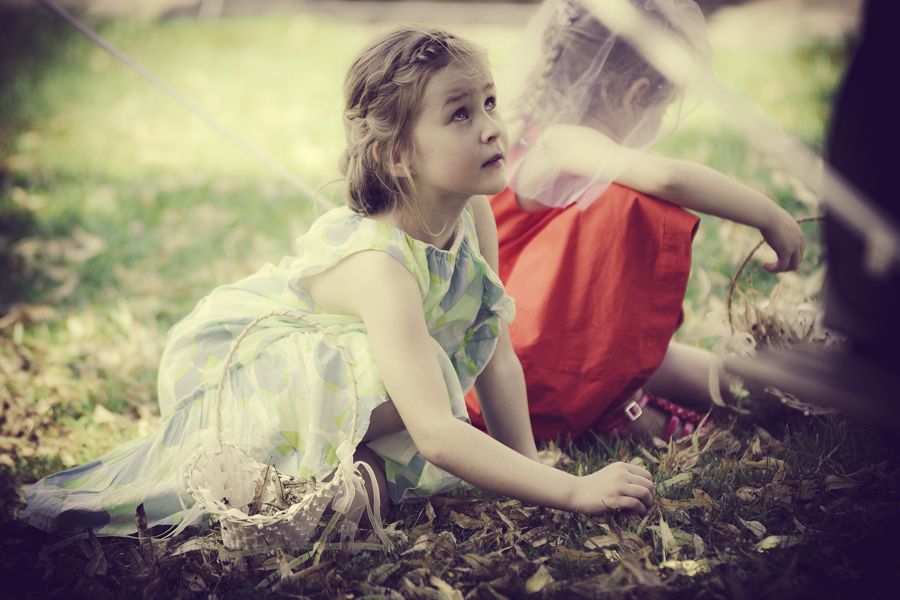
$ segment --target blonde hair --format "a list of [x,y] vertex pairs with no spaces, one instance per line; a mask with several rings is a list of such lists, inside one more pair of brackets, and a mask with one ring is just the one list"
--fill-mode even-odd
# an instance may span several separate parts
[[[589,99],[590,107],[585,111],[583,106],[571,111],[578,120],[585,114],[610,114],[621,109],[621,101],[630,85],[641,78],[646,78],[650,84],[648,92],[640,98],[646,107],[669,98],[673,85],[655,68],[623,37],[611,31],[587,8],[576,0],[563,0],[559,6],[559,18],[553,20],[544,33],[543,63],[539,66],[531,91],[522,95],[526,100],[521,110],[533,121],[540,122],[546,115],[562,121],[570,110],[563,99],[578,81],[583,84],[586,66],[593,64],[606,51],[602,67],[583,95]],[[654,10],[646,8],[641,12],[667,29],[672,29],[664,15]]]
[[[412,134],[427,84],[443,69],[451,64],[482,65],[486,63],[486,52],[476,45],[442,30],[430,30],[414,27],[401,27],[374,41],[360,53],[349,69],[344,85],[345,105],[343,116],[347,145],[339,160],[339,168],[346,181],[347,204],[357,213],[369,216],[398,207],[420,213],[415,200],[415,187],[409,167],[416,153]],[[395,170],[396,164],[402,172],[402,178]]]

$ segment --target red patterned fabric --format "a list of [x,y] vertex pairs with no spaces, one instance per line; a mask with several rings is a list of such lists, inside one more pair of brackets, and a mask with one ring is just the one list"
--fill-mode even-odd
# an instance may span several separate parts
[[[511,341],[524,369],[533,428],[536,438],[576,437],[591,428],[609,406],[619,406],[645,383],[663,361],[669,341],[683,319],[682,306],[691,264],[691,243],[699,219],[684,209],[612,183],[584,212],[575,205],[529,212],[520,208],[511,189],[490,198],[499,233],[499,276],[516,302],[516,317],[511,329]],[[472,423],[484,430],[485,426],[474,390],[465,398]]]

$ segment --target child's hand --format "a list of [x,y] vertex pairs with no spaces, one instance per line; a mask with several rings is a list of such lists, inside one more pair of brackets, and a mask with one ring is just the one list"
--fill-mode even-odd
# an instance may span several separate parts
[[776,253],[778,258],[777,262],[762,264],[763,268],[773,273],[797,269],[802,259],[805,248],[805,240],[801,229],[793,217],[783,209],[773,204],[775,210],[769,226],[760,228],[763,238]]
[[579,479],[574,504],[574,511],[590,514],[600,514],[613,510],[632,510],[643,516],[653,504],[654,488],[649,471],[640,467],[620,462],[616,462],[592,474]]

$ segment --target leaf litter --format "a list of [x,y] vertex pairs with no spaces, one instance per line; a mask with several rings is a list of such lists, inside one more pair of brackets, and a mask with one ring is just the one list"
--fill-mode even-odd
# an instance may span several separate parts
[[[645,517],[625,513],[590,517],[531,506],[471,488],[392,510],[386,532],[394,547],[375,550],[375,536],[361,539],[368,549],[348,551],[332,536],[315,549],[285,547],[240,553],[226,550],[216,524],[169,539],[154,538],[139,519],[137,539],[86,536],[71,543],[9,520],[21,507],[21,484],[94,457],[125,439],[154,430],[158,419],[152,379],[164,339],[154,316],[158,306],[117,298],[113,302],[79,309],[22,303],[5,309],[0,321],[0,513],[5,521],[0,543],[5,570],[30,574],[12,595],[76,592],[84,597],[237,598],[262,594],[331,598],[410,598],[627,597],[800,595],[810,587],[831,593],[872,577],[872,564],[884,565],[884,573],[899,573],[896,553],[888,549],[898,533],[900,477],[895,453],[863,427],[836,414],[794,410],[774,423],[717,410],[703,431],[679,441],[618,442],[607,454],[605,442],[578,441],[546,444],[539,455],[543,463],[583,476],[615,459],[642,465],[653,472],[658,498]],[[745,333],[762,332],[755,344],[795,343],[797,338],[833,344],[806,315],[804,304],[777,285],[766,301],[746,292],[736,310]],[[88,257],[99,246],[73,229],[73,242],[54,241],[43,248],[33,240],[16,247],[35,274],[64,281],[75,271],[67,260]],[[192,230],[192,219],[211,216],[207,206],[187,215],[171,212],[162,220],[174,231],[171,243],[188,252],[196,241],[175,234]],[[284,480],[275,503],[253,507],[260,512],[283,510],[317,482]],[[117,280],[133,290],[153,279],[120,267]],[[246,261],[237,266],[197,272],[204,282],[231,278],[233,268],[248,269]],[[234,227],[228,248],[247,232]],[[227,225],[235,216],[225,211],[217,218]],[[91,439],[83,423],[90,422],[98,434]],[[756,391],[747,391],[749,404],[757,401]]]

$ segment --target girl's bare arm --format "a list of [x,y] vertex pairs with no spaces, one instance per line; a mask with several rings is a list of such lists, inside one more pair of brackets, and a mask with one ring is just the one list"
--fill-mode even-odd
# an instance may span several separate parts
[[317,276],[307,290],[322,307],[330,311],[359,315],[365,323],[381,375],[395,406],[420,453],[429,461],[466,481],[493,492],[548,507],[594,514],[617,508],[634,510],[643,515],[652,503],[652,485],[648,471],[631,465],[616,463],[589,476],[579,478],[553,468],[542,465],[457,419],[451,413],[447,390],[436,354],[437,349],[427,330],[418,286],[405,268],[385,253],[369,251],[350,256],[328,271]]
[[[537,454],[527,406],[527,395],[523,370],[511,344],[508,325],[503,322],[503,331],[491,360],[478,377],[475,385],[483,415],[491,436],[511,448],[532,459],[537,459]],[[477,196],[471,200],[475,217],[476,231],[481,254],[499,278],[499,257],[496,224],[487,197]]]
[[763,265],[768,271],[777,272],[797,269],[801,261],[805,248],[805,241],[800,227],[789,213],[762,194],[704,165],[645,153],[615,180],[623,185],[660,198],[688,209],[723,218],[757,228],[778,256],[777,262]]
[[[778,256],[778,261],[763,266],[773,272],[797,269],[806,247],[802,231],[787,212],[764,195],[706,166],[686,161],[668,158],[619,146],[603,133],[587,127],[559,125],[547,130],[518,174],[522,194],[527,195],[527,186],[548,175],[542,171],[548,165],[561,165],[566,172],[591,178],[603,175],[597,171],[599,161],[614,166],[610,173],[617,183],[686,208],[757,228]],[[617,163],[626,166],[623,171],[614,167]]]

